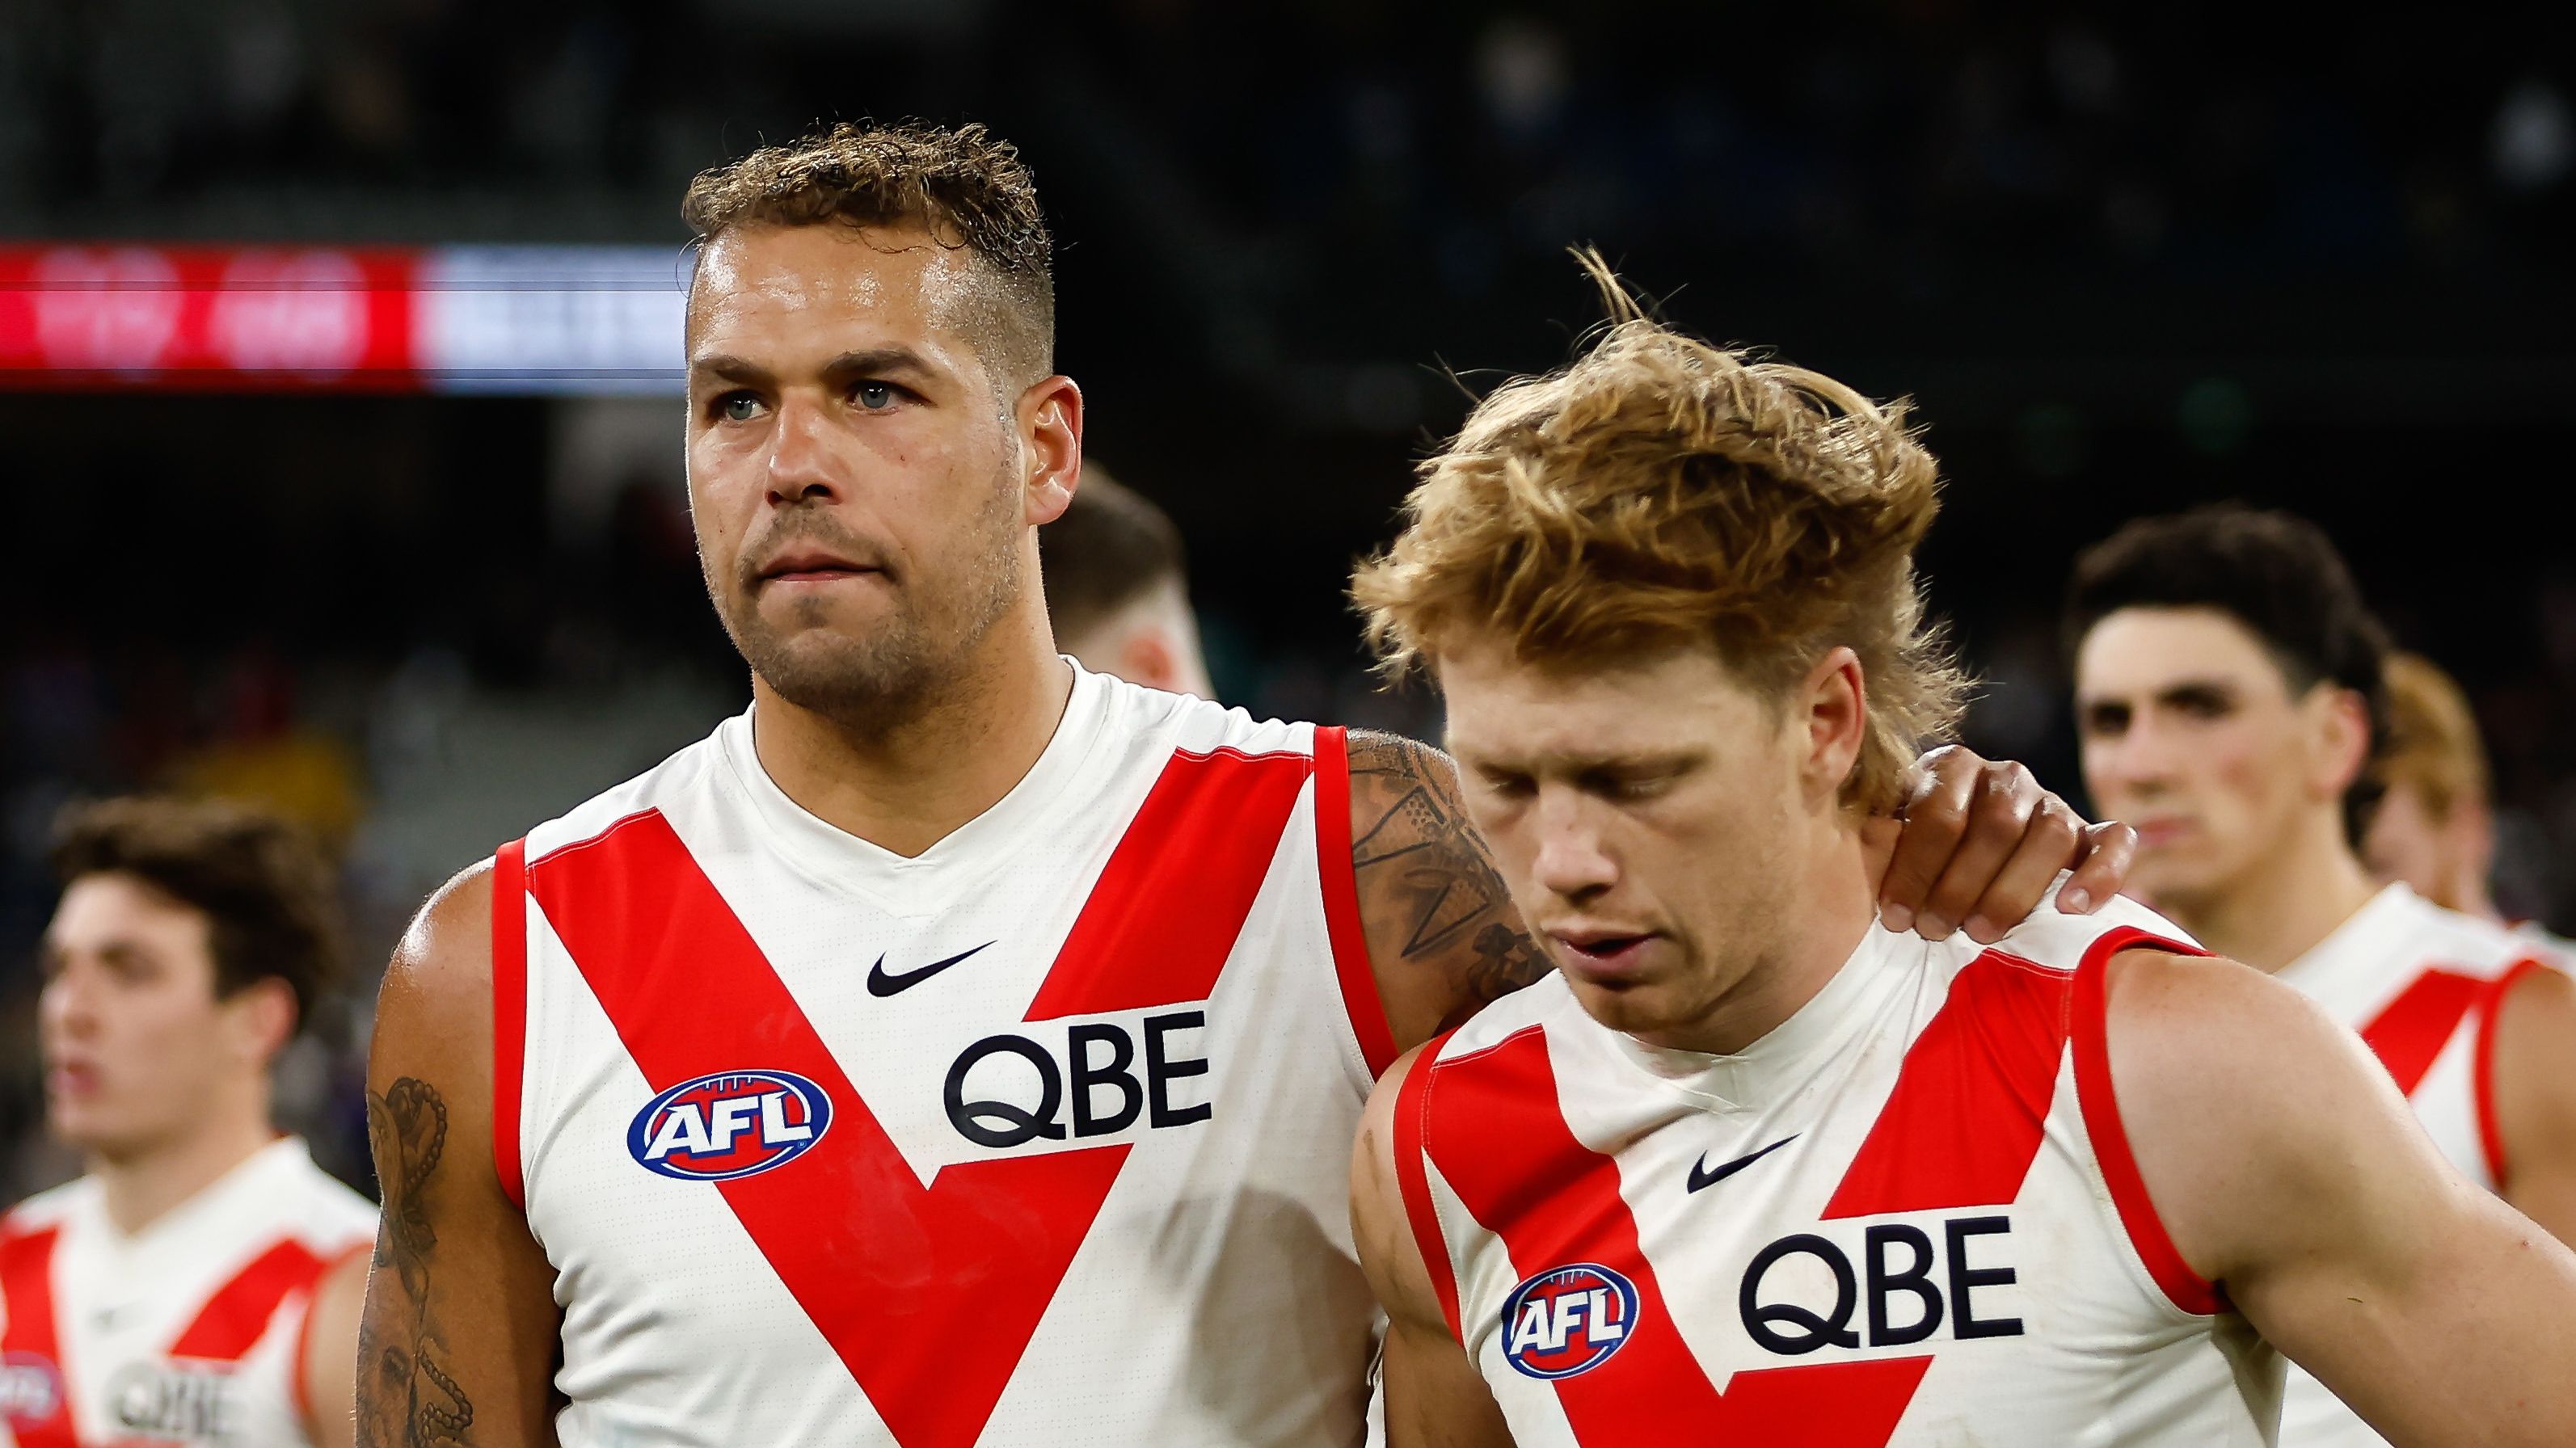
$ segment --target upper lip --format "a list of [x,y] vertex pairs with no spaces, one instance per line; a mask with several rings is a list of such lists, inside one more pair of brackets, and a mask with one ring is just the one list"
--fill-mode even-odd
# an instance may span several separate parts
[[1575,949],[1587,949],[1606,941],[1624,941],[1641,939],[1656,933],[1649,930],[1586,922],[1571,922],[1546,926],[1545,934]]
[[813,545],[799,544],[781,550],[759,569],[757,577],[766,579],[792,573],[832,571],[856,572],[873,571],[873,566],[851,560],[845,556]]

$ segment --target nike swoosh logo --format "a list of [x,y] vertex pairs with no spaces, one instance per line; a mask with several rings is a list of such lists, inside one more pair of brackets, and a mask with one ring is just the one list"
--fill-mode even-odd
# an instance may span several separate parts
[[1695,1193],[1732,1175],[1768,1154],[1799,1138],[1794,1134],[1746,1155],[1729,1161],[1712,1170],[1706,1168],[1704,1154],[1691,1171],[1687,1187],[1688,1192]]
[[885,956],[881,955],[871,968],[866,983],[871,995],[880,998],[891,997],[967,959],[996,942],[987,942],[966,951],[901,974],[889,974],[884,970]]

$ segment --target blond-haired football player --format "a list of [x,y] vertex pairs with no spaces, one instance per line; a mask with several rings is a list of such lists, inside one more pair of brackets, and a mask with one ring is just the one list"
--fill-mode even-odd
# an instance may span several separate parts
[[1826,1443],[1842,1445],[2252,1445],[2269,1442],[2281,1379],[2273,1345],[2311,1366],[2400,1443],[2543,1446],[2576,1439],[2576,1393],[2562,1345],[2576,1325],[2576,1257],[2447,1166],[2359,1045],[2297,994],[2196,947],[2125,900],[2091,918],[2043,910],[1990,945],[1896,935],[1873,917],[1859,826],[1918,741],[1948,724],[1961,682],[1921,623],[1911,555],[1934,516],[1935,465],[1902,418],[1827,377],[1705,345],[1630,312],[1568,369],[1497,390],[1423,471],[1400,538],[1354,585],[1390,661],[1425,666],[1444,691],[1465,802],[1558,973],[1406,1057],[1378,1085],[1353,1165],[1362,1260],[1392,1317],[1385,1364],[1392,1445]]
[[2576,963],[2576,942],[2547,932],[2537,921],[2513,923],[2497,908],[2490,882],[2498,847],[2491,770],[2474,711],[2459,684],[2422,654],[2392,653],[2384,669],[2390,737],[2370,768],[2383,792],[2363,838],[2362,853],[2374,875],[2386,882],[2401,883],[2441,907],[2510,927],[2564,968]]

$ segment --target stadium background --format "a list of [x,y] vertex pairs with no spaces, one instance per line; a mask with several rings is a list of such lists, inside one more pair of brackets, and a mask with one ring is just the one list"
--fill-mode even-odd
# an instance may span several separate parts
[[[99,0],[0,8],[0,245],[23,259],[126,242],[312,248],[537,244],[642,246],[682,266],[677,195],[696,169],[829,116],[987,120],[1033,161],[1059,239],[1060,365],[1087,388],[1090,453],[1179,519],[1222,696],[1260,712],[1436,731],[1433,701],[1374,691],[1339,594],[1349,561],[1386,537],[1411,464],[1495,375],[1554,363],[1595,314],[1563,246],[1593,240],[1682,322],[1919,402],[1950,484],[1927,560],[1935,599],[1986,682],[1967,736],[2080,798],[2052,613],[2072,553],[2133,515],[2229,496],[2306,511],[2333,532],[2398,635],[2464,679],[2497,759],[2506,908],[2576,925],[2576,507],[2567,500],[2576,399],[2576,18],[2345,14],[2329,26],[2239,6],[2043,7],[1926,0],[1810,6],[1114,3],[649,0],[560,6],[470,0]],[[358,987],[283,1069],[283,1108],[330,1166],[364,1183],[358,1061],[375,964],[424,892],[499,841],[698,736],[747,690],[696,581],[679,472],[679,405],[648,376],[454,394],[398,378],[72,376],[16,359],[0,382],[0,1200],[69,1172],[39,1140],[33,947],[53,900],[41,843],[64,800],[145,786],[254,792],[314,821],[346,858]]]

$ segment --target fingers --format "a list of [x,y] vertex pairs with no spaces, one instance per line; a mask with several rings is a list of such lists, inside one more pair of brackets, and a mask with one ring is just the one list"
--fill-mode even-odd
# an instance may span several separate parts
[[2073,876],[2058,898],[2060,907],[2072,913],[2088,914],[2121,890],[2133,863],[2138,841],[2134,828],[2113,820],[2082,829]]
[[2058,876],[2080,851],[2084,823],[2072,808],[2052,794],[2043,793],[2011,855],[1966,915],[1964,926],[1972,941],[1992,945],[2039,907]]
[[[2019,858],[2037,833],[2044,845],[2051,830],[2043,807],[2050,799],[2025,767],[2010,763],[1986,765],[1970,798],[1969,817],[1958,847],[1918,913],[1917,933],[1938,940],[1977,915],[1996,885],[2007,882],[2018,888],[2030,879],[2030,866]],[[2058,824],[2045,874],[2029,888],[2028,902],[2000,918],[2008,925],[2019,921],[2058,868],[2072,855],[2076,831],[2071,819]],[[2009,900],[1996,900],[1993,907],[2002,910]]]
[[1950,745],[1924,756],[1913,775],[1901,813],[1904,819],[1880,886],[1881,919],[1890,930],[1911,929],[1967,829],[1970,797],[1977,788],[1983,760],[1964,750]]

